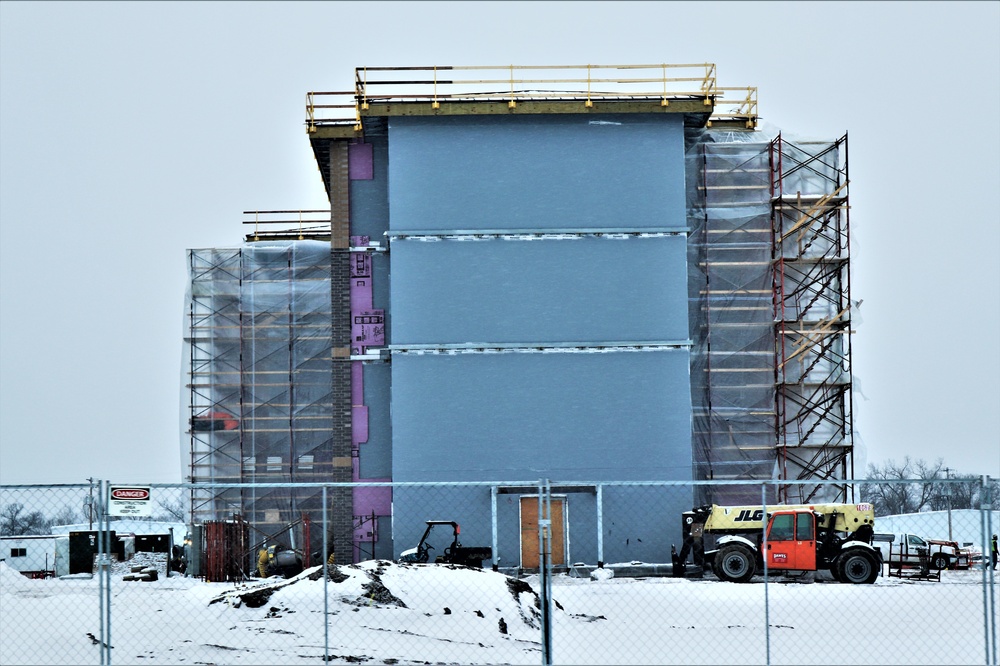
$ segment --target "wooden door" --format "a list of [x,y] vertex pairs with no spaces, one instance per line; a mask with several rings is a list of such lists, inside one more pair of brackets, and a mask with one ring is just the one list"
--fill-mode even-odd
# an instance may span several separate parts
[[[538,522],[538,496],[520,496],[520,533],[521,567],[527,569],[538,569],[540,560],[539,551]],[[565,530],[565,497],[562,498],[552,498],[550,503],[551,513],[551,535],[550,544],[552,565],[566,565]]]

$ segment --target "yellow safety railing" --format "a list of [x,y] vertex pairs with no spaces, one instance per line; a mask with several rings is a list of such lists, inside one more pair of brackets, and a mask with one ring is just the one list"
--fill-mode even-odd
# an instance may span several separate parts
[[[709,63],[694,64],[514,66],[359,67],[355,69],[355,91],[308,92],[306,127],[313,132],[317,126],[353,124],[360,129],[362,112],[368,110],[371,104],[412,103],[428,102],[433,109],[439,109],[443,102],[503,102],[513,109],[522,101],[578,101],[591,108],[596,100],[659,100],[660,106],[669,106],[673,100],[702,100],[704,105],[713,107],[715,119],[744,120],[749,128],[756,125],[756,88],[722,88],[717,85],[715,64]],[[731,101],[724,98],[727,92],[740,94]]]
[[[716,89],[719,93],[710,122],[721,120],[743,121],[746,128],[751,129],[756,127],[758,117],[757,108],[757,88],[748,86],[744,88],[735,87],[721,87]],[[733,93],[732,98],[726,99],[726,93]]]

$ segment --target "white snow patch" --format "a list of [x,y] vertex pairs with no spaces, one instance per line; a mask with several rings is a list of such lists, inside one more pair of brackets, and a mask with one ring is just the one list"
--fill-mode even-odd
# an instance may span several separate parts
[[[321,567],[310,568],[294,579],[270,579],[249,584],[212,583],[173,576],[139,584],[111,577],[113,663],[165,663],[316,664],[324,659],[324,639],[328,634],[330,663],[397,664],[431,663],[520,664],[542,661],[536,598],[538,576],[517,580],[492,571],[433,564],[400,565],[382,560],[337,567],[325,585]],[[766,662],[765,587],[757,579],[747,584],[724,583],[709,577],[698,579],[608,577],[601,579],[560,575],[553,577],[553,658],[558,664],[660,663],[710,664]],[[968,664],[983,661],[983,571],[943,571],[941,582],[921,582],[881,577],[872,585],[845,585],[829,582],[773,584],[768,587],[771,663],[826,664],[834,654],[836,663]],[[99,580],[29,580],[0,562],[0,664],[72,664],[100,662],[100,648],[89,636],[101,637],[101,600]],[[831,618],[847,618],[864,630],[853,632],[846,648],[843,632],[817,630],[830,625]],[[247,594],[260,593],[259,605],[247,604]]]
[[614,570],[607,568],[598,568],[590,572],[590,578],[596,581],[605,581],[614,578]]

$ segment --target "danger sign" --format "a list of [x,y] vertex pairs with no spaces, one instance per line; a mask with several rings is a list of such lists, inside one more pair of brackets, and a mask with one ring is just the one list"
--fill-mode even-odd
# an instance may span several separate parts
[[152,512],[150,498],[150,486],[110,486],[109,514],[115,516],[150,516]]

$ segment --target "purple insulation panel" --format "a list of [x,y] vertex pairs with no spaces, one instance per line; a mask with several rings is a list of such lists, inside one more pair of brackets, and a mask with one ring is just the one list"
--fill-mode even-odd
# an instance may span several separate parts
[[351,257],[351,305],[352,311],[372,308],[372,281],[371,256],[365,252],[352,252]]
[[352,426],[353,438],[352,443],[359,445],[368,441],[368,409],[365,405],[354,404],[352,407]]
[[[371,278],[371,257],[365,252],[356,252],[351,254],[352,259],[351,264],[351,278]],[[351,245],[358,246],[364,246],[368,244],[371,238],[367,236],[350,236]]]
[[[363,391],[363,364],[359,361],[354,361],[351,365],[351,389],[352,405],[356,406],[360,406],[364,404]],[[367,438],[360,440],[366,442]],[[367,423],[365,427],[367,432]],[[354,443],[358,443],[357,439]]]
[[[391,514],[391,488],[387,486],[371,486],[367,487],[355,487],[353,493],[355,514],[361,517],[370,517],[373,512],[377,516],[387,516]],[[388,481],[388,479],[382,479],[377,481]]]
[[384,310],[360,310],[352,313],[352,347],[355,353],[364,353],[367,347],[374,346],[381,346],[385,344],[384,318]]
[[349,179],[354,180],[373,180],[373,144],[365,143],[353,143],[348,145],[348,163]]
[[[384,326],[384,310],[372,308],[371,256],[364,252],[351,253],[351,278],[350,289],[352,328],[352,353],[363,354],[368,346],[385,345]],[[361,543],[378,541],[377,527],[378,521],[371,518],[391,515],[392,493],[389,486],[353,487],[354,526],[354,540],[357,559]],[[352,480],[361,482],[360,467],[360,446],[368,440],[368,408],[364,403],[363,363],[355,360],[351,365],[352,431]],[[353,246],[366,246],[370,240],[367,236],[353,236],[350,241]],[[364,479],[371,481],[387,481],[391,479]]]
[[[351,316],[352,354],[363,354],[369,346],[385,346],[385,319],[383,309],[373,309],[371,257],[367,252],[351,252]],[[351,238],[352,244],[366,245],[369,239],[365,236],[355,236]]]

